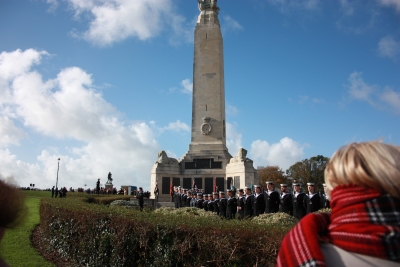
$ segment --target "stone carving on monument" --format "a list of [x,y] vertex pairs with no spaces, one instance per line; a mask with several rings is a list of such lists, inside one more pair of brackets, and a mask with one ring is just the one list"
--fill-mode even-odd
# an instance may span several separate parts
[[237,155],[234,157],[230,159],[230,163],[246,162],[253,163],[253,161],[245,156],[247,156],[247,150],[243,148],[240,148]]
[[203,124],[201,126],[201,131],[203,135],[209,135],[211,132],[211,128],[212,130],[210,123],[209,123],[211,118],[209,117],[205,117],[201,118],[203,119]]
[[169,164],[179,164],[177,160],[174,158],[172,158],[168,157],[167,153],[163,150],[158,153],[158,161],[157,159],[156,163]]
[[219,7],[217,5],[217,0],[198,0],[198,2],[199,10],[201,11],[209,9],[212,9],[218,12],[219,11]]

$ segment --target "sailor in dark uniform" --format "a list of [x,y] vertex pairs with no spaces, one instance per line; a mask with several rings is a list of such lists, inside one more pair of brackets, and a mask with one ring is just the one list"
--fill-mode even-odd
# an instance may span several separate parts
[[203,209],[206,211],[208,211],[208,202],[209,204],[208,194],[204,194]]
[[244,216],[245,218],[252,217],[253,215],[253,204],[254,196],[252,195],[251,188],[247,187],[245,188],[246,194],[244,197]]
[[330,200],[328,195],[327,197],[326,190],[326,184],[323,184],[324,192],[321,197],[321,208],[330,208]]
[[190,202],[190,207],[196,207],[197,197],[196,193],[193,193],[192,198]]
[[281,186],[280,202],[279,211],[282,212],[292,215],[293,207],[292,198],[292,194],[288,193],[287,190],[287,184],[280,184]]
[[261,191],[261,187],[257,185],[255,185],[255,192],[253,202],[253,216],[259,216],[259,215],[264,213],[265,207],[264,195]]
[[208,205],[208,211],[213,212],[214,212],[214,203],[215,203],[213,198],[213,194],[209,194],[208,196],[209,200]]
[[214,198],[213,203],[214,201],[213,206],[213,212],[215,212],[218,216],[219,214],[219,201],[220,201],[219,197],[218,192],[213,192],[213,200]]
[[244,191],[243,189],[239,189],[238,191],[237,204],[237,210],[239,215],[239,219],[243,219],[244,217],[244,199],[245,201]]
[[265,213],[275,213],[279,211],[280,197],[278,192],[274,190],[274,185],[273,181],[267,181],[267,190],[264,194],[265,208]]
[[177,187],[174,187],[174,191],[173,196],[174,204],[175,208],[179,208],[180,206],[180,195],[179,191]]
[[181,199],[180,207],[185,207],[186,205],[187,193],[187,189],[183,189],[183,191],[182,189],[183,193],[181,193],[180,201]]
[[318,211],[321,207],[321,202],[320,197],[318,193],[315,193],[315,184],[313,183],[307,183],[308,187],[308,191],[309,193],[305,195],[304,200],[304,205],[306,212],[306,214],[312,213]]
[[186,201],[185,203],[185,207],[190,207],[191,205],[192,195],[193,194],[189,191],[187,195]]
[[305,193],[301,192],[300,185],[299,183],[293,183],[294,188],[293,203],[293,216],[300,220],[306,215],[306,211],[304,205],[304,201]]
[[228,192],[227,207],[226,214],[226,218],[229,219],[234,219],[236,214],[237,208],[237,200],[235,196],[234,195],[234,191],[231,189],[229,189]]
[[220,197],[219,202],[218,209],[219,207],[219,216],[223,218],[226,218],[227,203],[227,199],[225,197],[225,193],[222,191],[220,191],[219,194]]
[[198,195],[197,196],[196,207],[200,209],[203,209],[203,200],[204,202],[203,198],[203,194],[200,192],[196,194]]

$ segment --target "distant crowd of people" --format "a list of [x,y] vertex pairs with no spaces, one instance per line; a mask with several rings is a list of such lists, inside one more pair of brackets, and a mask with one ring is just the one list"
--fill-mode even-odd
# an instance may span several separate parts
[[[301,186],[298,182],[293,183],[293,193],[288,193],[288,184],[280,184],[281,188],[281,193],[275,191],[274,181],[267,181],[267,190],[263,191],[261,186],[257,185],[253,187],[255,191],[253,193],[252,188],[248,187],[237,190],[237,197],[234,189],[229,189],[226,196],[224,191],[216,192],[209,194],[205,194],[200,190],[192,189],[190,190],[179,187],[174,187],[173,198],[175,208],[186,207],[195,207],[207,211],[216,213],[220,216],[229,219],[237,218],[242,219],[248,217],[258,216],[265,213],[271,213],[284,212],[299,219],[303,218],[306,214],[315,212],[321,209],[330,207],[330,200],[326,193],[319,194],[315,192],[315,183],[307,183],[307,193],[301,192]],[[324,190],[326,190],[326,185],[324,184]]]

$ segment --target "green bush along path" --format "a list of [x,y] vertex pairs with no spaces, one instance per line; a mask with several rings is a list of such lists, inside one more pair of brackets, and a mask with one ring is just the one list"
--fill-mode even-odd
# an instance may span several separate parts
[[28,211],[27,215],[23,223],[15,229],[7,230],[5,235],[0,245],[0,253],[2,258],[12,267],[46,267],[54,266],[53,264],[47,261],[36,251],[31,242],[30,237],[34,228],[40,222],[39,211],[40,199],[43,197],[50,197],[51,193],[47,191],[24,191],[25,197],[25,201]]

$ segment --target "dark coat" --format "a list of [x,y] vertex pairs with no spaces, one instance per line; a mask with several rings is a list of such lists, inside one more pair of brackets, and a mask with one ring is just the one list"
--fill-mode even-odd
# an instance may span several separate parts
[[213,211],[217,213],[218,216],[219,214],[219,205],[220,199],[218,198],[214,200],[214,206],[213,204],[214,208],[213,206],[214,210]]
[[188,196],[187,196],[185,205],[186,207],[190,207],[190,202],[191,204],[192,197]]
[[137,195],[136,196],[136,197],[138,200],[140,208],[140,210],[142,210],[144,205],[144,196],[143,191],[138,191]]
[[237,199],[234,197],[228,198],[227,203],[226,218],[229,219],[233,219],[235,216],[237,209]]
[[186,202],[187,196],[186,194],[181,194],[180,199],[180,207],[184,207],[186,206]]
[[203,203],[203,209],[206,211],[208,211],[208,206],[209,200],[204,200]]
[[297,197],[294,194],[292,198],[293,200],[293,216],[299,219],[300,220],[306,215],[306,211],[304,205],[304,200],[305,194],[303,193],[299,193]]
[[252,195],[248,195],[250,196],[245,196],[243,201],[244,203],[244,217],[252,217],[253,215],[253,204],[254,196]]
[[200,198],[202,199],[197,199],[196,203],[196,207],[200,209],[203,209],[203,205],[204,199]]
[[275,213],[279,211],[280,197],[279,193],[275,191],[274,191],[269,194],[268,193],[264,193],[265,209],[265,213]]
[[262,193],[258,195],[259,196],[254,195],[253,202],[253,216],[259,216],[259,215],[264,213],[265,207],[265,205],[264,194]]
[[245,196],[240,196],[237,198],[237,202],[238,210],[239,218],[242,219],[244,218],[244,204]]
[[180,206],[180,193],[176,192],[175,191],[173,195],[174,203],[175,208],[179,208]]
[[321,201],[321,208],[330,208],[330,201],[325,194],[322,194]]
[[207,205],[208,207],[208,211],[213,212],[214,212],[215,201],[214,200],[210,200],[212,201],[209,201]]
[[219,214],[220,216],[225,218],[226,217],[227,203],[227,199],[225,198],[221,198],[219,201]]
[[311,197],[307,194],[305,195],[304,200],[304,205],[306,212],[306,214],[312,213],[318,211],[320,208],[321,210],[321,200],[318,192]]
[[293,209],[293,205],[292,194],[288,193],[287,193],[282,197],[282,195],[280,195],[280,204],[279,211],[282,212],[286,213],[290,215],[292,215]]

